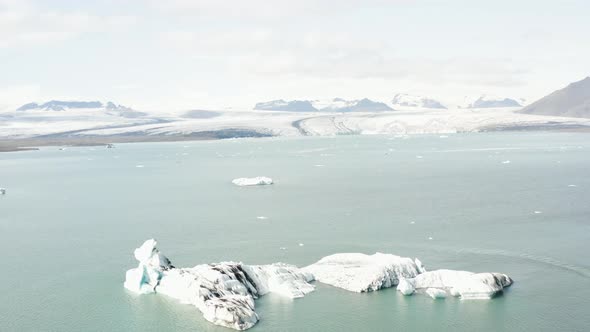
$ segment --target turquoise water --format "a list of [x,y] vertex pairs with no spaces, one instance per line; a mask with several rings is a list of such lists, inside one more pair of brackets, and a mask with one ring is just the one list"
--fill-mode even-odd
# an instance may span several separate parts
[[[404,297],[392,289],[361,295],[317,283],[317,290],[302,299],[289,300],[269,294],[256,302],[261,321],[252,331],[390,331],[394,330],[503,331],[590,331],[590,261],[590,135],[577,133],[488,133],[400,138],[380,136],[348,136],[329,138],[252,139],[200,142],[118,144],[116,148],[85,147],[0,154],[0,187],[6,187],[8,193],[0,198],[0,226],[3,272],[0,276],[0,331],[230,331],[206,322],[197,309],[161,295],[133,295],[122,287],[126,269],[137,266],[131,252],[147,238],[157,237],[160,249],[179,267],[232,259],[258,265],[280,261],[304,266],[334,252],[383,252],[420,258],[428,269],[446,268],[509,273],[516,283],[493,301],[463,301],[453,298],[437,302],[425,296]],[[231,185],[233,177],[269,175],[277,184],[265,187],[241,188]]]

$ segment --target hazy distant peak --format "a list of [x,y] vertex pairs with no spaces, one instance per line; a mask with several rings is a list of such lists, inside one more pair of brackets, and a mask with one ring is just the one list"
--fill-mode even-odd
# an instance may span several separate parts
[[395,106],[408,107],[424,108],[439,109],[448,109],[443,104],[436,100],[431,98],[406,94],[399,93],[394,96],[391,103]]
[[524,102],[523,100],[518,101],[515,99],[503,97],[499,97],[490,95],[484,95],[486,94],[480,96],[472,102],[466,102],[465,108],[493,108],[516,107],[522,107]]
[[261,102],[256,104],[254,108],[256,110],[269,110],[280,111],[303,112],[314,112],[318,111],[312,104],[310,101],[304,100],[300,100],[286,101],[281,99],[265,102]]
[[347,100],[340,98],[335,98],[330,101],[325,101],[317,100],[313,101],[313,106],[321,111],[328,112],[375,112],[392,111],[393,109],[384,103],[375,101],[365,98],[358,100]]
[[61,112],[71,110],[94,110],[101,111],[101,110],[125,117],[136,117],[145,116],[145,113],[136,111],[129,107],[125,106],[109,101],[106,104],[99,101],[68,101],[52,100],[47,102],[40,104],[34,102],[25,104],[17,109],[17,111],[56,111]]
[[68,101],[52,100],[41,104],[34,103],[29,103],[22,106],[17,109],[17,111],[23,111],[35,109],[38,109],[50,111],[62,111],[68,108],[101,108],[105,106],[99,101]]

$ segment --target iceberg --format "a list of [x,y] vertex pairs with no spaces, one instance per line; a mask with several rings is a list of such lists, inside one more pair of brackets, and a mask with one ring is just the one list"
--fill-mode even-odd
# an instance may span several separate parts
[[0,188],[0,195],[5,195],[6,193],[6,189],[4,188]]
[[397,286],[397,290],[405,295],[425,294],[434,299],[443,299],[450,295],[466,299],[490,299],[513,283],[512,278],[500,273],[475,273],[466,271],[446,270],[438,270],[427,272],[420,260],[383,253],[368,255],[360,253],[343,253],[326,256],[315,263],[300,269],[293,265],[278,263],[263,265],[247,265],[240,262],[225,262],[197,265],[191,268],[176,268],[157,248],[157,240],[149,239],[133,252],[138,263],[138,267],[127,271],[124,287],[137,294],[158,293],[172,297],[183,303],[193,305],[202,313],[204,318],[214,324],[238,330],[244,330],[252,327],[260,320],[255,308],[255,300],[266,294],[271,293],[293,299],[302,297],[315,290],[315,286],[310,283],[314,280],[354,292],[367,292]]
[[249,178],[237,178],[233,180],[232,179],[232,183],[238,186],[248,186],[265,185],[269,185],[273,184],[273,180],[271,178],[262,176],[257,176],[259,177]]
[[302,269],[303,271],[311,273],[317,281],[355,292],[368,292],[398,285],[400,279],[405,278],[413,278],[426,271],[419,260],[415,260],[390,254],[376,253],[373,255],[368,255],[360,253],[341,253],[328,256],[323,258],[317,262]]
[[433,298],[443,298],[449,295],[461,297],[463,299],[490,299],[500,292],[506,287],[510,286],[513,282],[509,276],[499,273],[475,273],[466,271],[448,270],[444,269],[421,273],[415,277],[402,280],[398,285],[397,289],[404,295],[412,295],[413,293],[422,291]]
[[209,264],[203,264],[190,268],[175,268],[167,257],[160,253],[156,247],[157,243],[154,239],[146,240],[143,245],[135,250],[134,255],[139,262],[139,267],[127,271],[124,286],[129,290],[140,294],[153,293],[160,293],[177,299],[182,303],[194,305],[201,311],[205,319],[214,324],[240,330],[244,330],[252,327],[258,322],[259,318],[255,310],[254,300],[267,293],[274,293],[290,298],[299,298],[315,289],[309,282],[313,281],[313,275],[307,272],[301,271],[296,266],[280,263],[265,265],[247,265],[236,262],[225,262]]

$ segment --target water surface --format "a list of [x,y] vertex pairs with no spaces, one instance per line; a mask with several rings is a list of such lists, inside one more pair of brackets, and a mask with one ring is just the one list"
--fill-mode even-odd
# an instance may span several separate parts
[[[256,302],[261,321],[252,331],[390,331],[395,330],[502,331],[590,331],[590,265],[587,254],[590,250],[590,135],[578,133],[488,133],[470,134],[401,137],[379,136],[350,136],[326,138],[248,139],[200,142],[118,144],[115,149],[87,147],[33,151],[0,154],[0,186],[7,188],[7,194],[0,198],[0,226],[3,272],[0,276],[0,331],[229,331],[206,322],[196,308],[161,295],[136,296],[122,287],[126,269],[137,266],[131,252],[147,238],[157,237],[160,249],[179,267],[228,260],[260,264],[282,261],[303,266],[335,252],[383,252],[420,258],[428,269],[446,268],[508,273],[516,283],[493,301],[463,301],[453,298],[438,302],[424,296],[405,297],[392,289],[361,295],[317,283],[317,291],[295,301],[268,294]],[[273,177],[275,186],[242,188],[231,185],[232,178],[261,175]]]

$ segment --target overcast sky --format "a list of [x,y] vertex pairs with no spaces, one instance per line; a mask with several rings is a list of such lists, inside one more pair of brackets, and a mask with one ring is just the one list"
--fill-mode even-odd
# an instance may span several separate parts
[[204,108],[251,108],[255,102],[276,99],[370,98],[387,102],[398,92],[432,96],[447,102],[458,102],[465,96],[488,94],[533,100],[567,84],[590,75],[590,1],[557,1],[531,0],[513,1],[329,0],[321,1],[251,0],[247,1],[195,0],[138,1],[132,0],[0,0],[0,108],[10,108],[27,102],[53,99],[110,100],[144,110],[178,110]]

